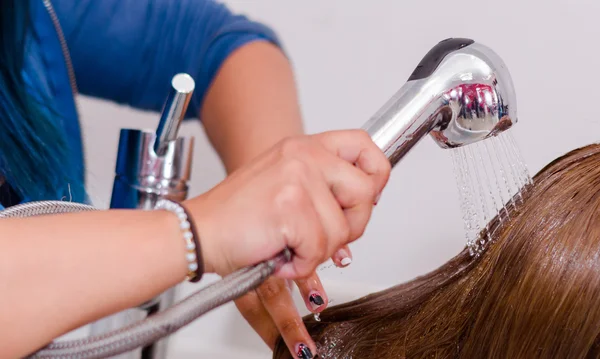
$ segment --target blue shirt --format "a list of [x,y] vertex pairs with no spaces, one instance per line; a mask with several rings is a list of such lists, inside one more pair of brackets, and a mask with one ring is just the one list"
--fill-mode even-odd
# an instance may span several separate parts
[[[51,99],[58,116],[53,116],[66,131],[71,152],[70,165],[79,167],[83,177],[84,159],[79,121],[69,74],[70,60],[79,93],[146,110],[160,111],[168,93],[171,79],[177,73],[184,72],[190,74],[196,82],[196,88],[187,113],[188,117],[198,117],[206,92],[223,62],[233,51],[253,41],[262,40],[279,45],[276,35],[267,26],[231,12],[225,5],[209,0],[32,0],[33,31],[27,42],[27,57],[23,75],[27,85]],[[62,51],[63,39],[67,51]],[[53,22],[53,9],[56,16]]]

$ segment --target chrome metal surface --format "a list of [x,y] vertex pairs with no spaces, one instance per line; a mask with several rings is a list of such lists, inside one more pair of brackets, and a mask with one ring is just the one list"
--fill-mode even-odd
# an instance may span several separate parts
[[31,217],[56,214],[73,213],[88,211],[96,211],[97,209],[92,206],[84,204],[72,202],[56,201],[37,201],[35,202],[28,202],[15,205],[0,211],[0,219],[4,218],[25,217]]
[[154,151],[154,145],[156,137],[154,132],[132,129],[121,129],[115,177],[111,201],[111,208],[135,208],[152,209],[158,197],[168,198],[179,202],[186,198],[188,189],[188,181],[190,176],[194,139],[180,137],[166,144],[164,156],[158,156]]
[[517,108],[515,92],[512,79],[505,64],[499,56],[489,48],[479,43],[472,44],[451,52],[445,56],[434,71],[428,77],[407,82],[363,127],[394,165],[425,135],[430,134],[442,148],[458,147],[482,140],[505,130],[517,122]]
[[172,87],[164,106],[156,133],[156,142],[154,145],[154,150],[159,156],[164,154],[170,141],[175,140],[181,123],[185,115],[195,87],[195,83],[192,77],[186,73],[182,73],[174,76],[171,83]]

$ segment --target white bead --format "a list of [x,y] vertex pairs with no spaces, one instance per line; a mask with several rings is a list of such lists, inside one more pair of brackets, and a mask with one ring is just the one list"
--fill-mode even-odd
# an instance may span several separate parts
[[181,206],[174,202],[164,199],[160,199],[162,200],[157,201],[155,208],[167,210],[176,214],[180,222],[180,228],[184,231],[183,236],[186,242],[186,249],[191,252],[186,253],[186,258],[189,263],[188,268],[189,271],[194,272],[198,269],[198,265],[196,261],[196,253],[194,252],[196,248],[195,244],[192,239],[193,239],[193,233],[189,230],[191,226],[185,211]]
[[190,253],[186,254],[186,256],[187,260],[191,262],[196,260],[196,256],[195,253]]

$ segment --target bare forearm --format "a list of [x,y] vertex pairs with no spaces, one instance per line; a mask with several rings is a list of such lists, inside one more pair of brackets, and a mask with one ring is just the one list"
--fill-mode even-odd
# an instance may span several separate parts
[[109,314],[140,304],[185,279],[186,270],[184,241],[180,237],[177,218],[168,212],[130,211],[104,211],[21,219],[9,219],[0,221],[0,286],[0,335],[4,344],[0,350],[0,357],[18,357],[77,327]]
[[303,133],[303,128],[293,73],[290,64],[280,49],[269,43],[263,42],[253,42],[239,49],[226,60],[214,80],[207,94],[201,115],[208,137],[221,158],[228,174],[284,138]]

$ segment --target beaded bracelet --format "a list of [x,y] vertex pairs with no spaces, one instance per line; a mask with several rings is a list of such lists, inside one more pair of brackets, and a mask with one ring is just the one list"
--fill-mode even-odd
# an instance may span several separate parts
[[159,199],[156,204],[155,209],[158,210],[167,210],[176,214],[180,221],[180,225],[186,245],[186,259],[188,263],[188,271],[187,280],[193,282],[197,282],[203,277],[204,268],[197,231],[192,219],[187,210],[180,204],[167,199]]

